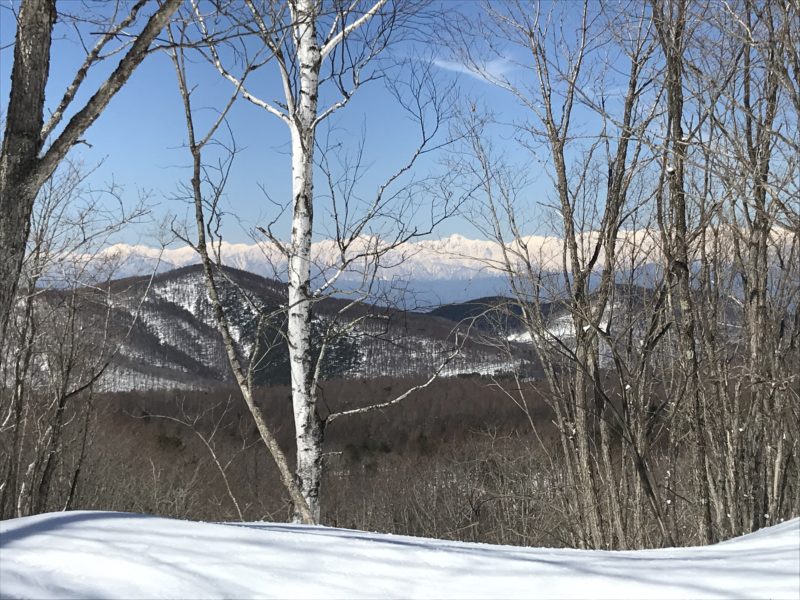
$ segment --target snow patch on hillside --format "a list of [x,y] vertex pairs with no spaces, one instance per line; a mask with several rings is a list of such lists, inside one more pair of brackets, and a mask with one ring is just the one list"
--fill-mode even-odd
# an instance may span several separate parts
[[793,598],[800,596],[800,518],[735,540],[707,547],[621,552],[538,549],[453,542],[328,528],[280,524],[209,524],[111,512],[72,512],[48,514],[0,522],[0,596],[7,598],[363,598],[718,598],[722,597]]

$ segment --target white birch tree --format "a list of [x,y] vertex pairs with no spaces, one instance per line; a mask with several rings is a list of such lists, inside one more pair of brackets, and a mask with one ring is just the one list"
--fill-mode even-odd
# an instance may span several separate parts
[[[283,480],[289,491],[299,484],[302,503],[291,493],[297,520],[318,522],[325,422],[346,413],[321,416],[317,405],[317,387],[325,354],[330,341],[352,329],[354,323],[339,323],[335,318],[315,350],[311,308],[317,299],[334,291],[337,280],[347,271],[355,269],[363,280],[362,293],[339,311],[340,318],[368,295],[376,279],[381,258],[410,239],[430,233],[434,225],[452,213],[455,207],[448,205],[432,218],[430,227],[414,228],[405,224],[415,201],[404,201],[396,211],[392,206],[399,194],[391,191],[422,156],[436,148],[448,108],[446,98],[430,82],[430,69],[410,70],[409,94],[414,100],[404,103],[396,83],[392,91],[398,98],[401,111],[419,125],[420,141],[408,160],[393,172],[353,218],[354,206],[348,205],[344,217],[334,214],[339,263],[326,266],[322,284],[315,290],[312,283],[315,192],[314,188],[315,154],[322,147],[317,133],[321,123],[347,104],[355,92],[366,83],[383,75],[379,68],[369,68],[410,17],[418,13],[426,2],[388,0],[352,1],[290,0],[286,3],[245,0],[243,4],[218,5],[214,18],[203,13],[203,6],[192,0],[195,21],[203,38],[213,38],[212,28],[220,14],[240,27],[244,42],[236,47],[234,60],[228,61],[230,47],[212,43],[201,50],[223,78],[233,85],[232,91],[286,125],[291,143],[291,234],[286,242],[273,232],[274,223],[257,229],[285,255],[288,273],[287,335],[296,439],[296,481]],[[247,75],[267,64],[275,65],[283,93],[282,100],[267,100],[252,89]],[[394,224],[388,239],[373,235],[369,225],[384,219]],[[337,193],[327,165],[319,166],[334,197]],[[227,63],[245,65],[238,76]],[[452,357],[448,355],[435,373],[434,378]],[[349,205],[352,188],[345,193],[344,203]],[[375,405],[382,408],[400,400],[396,399]],[[199,189],[195,195],[195,204],[202,203]],[[279,465],[285,460],[272,453]],[[321,96],[330,101],[321,105]]]

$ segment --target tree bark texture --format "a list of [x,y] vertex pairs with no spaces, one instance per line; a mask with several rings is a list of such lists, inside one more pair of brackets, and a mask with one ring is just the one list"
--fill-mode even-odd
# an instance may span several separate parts
[[24,0],[20,7],[15,43],[10,96],[0,159],[0,338],[5,338],[10,310],[13,303],[30,228],[31,212],[38,189],[30,179],[30,174],[35,171],[44,141],[41,136],[44,114],[45,90],[49,75],[52,30],[56,19],[55,0]]
[[303,495],[314,517],[318,520],[320,511],[319,500],[322,462],[322,423],[316,409],[316,394],[313,388],[313,360],[311,348],[311,325],[312,313],[311,290],[311,250],[313,219],[313,167],[315,128],[317,116],[321,54],[317,36],[317,4],[312,0],[300,0],[297,4],[294,33],[300,72],[299,91],[299,103],[290,127],[292,144],[292,223],[288,278],[289,302],[288,335],[293,406],[296,432],[297,462],[297,473]]

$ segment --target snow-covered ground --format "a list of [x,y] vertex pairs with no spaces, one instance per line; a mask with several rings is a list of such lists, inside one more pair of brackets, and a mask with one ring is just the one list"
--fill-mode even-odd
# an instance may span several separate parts
[[181,521],[132,514],[101,512],[67,512],[0,522],[0,596],[11,598],[252,598],[262,597],[285,598],[517,598],[800,598],[800,518],[735,540],[708,547],[627,552],[535,549],[450,542],[337,529],[279,524],[215,524]]

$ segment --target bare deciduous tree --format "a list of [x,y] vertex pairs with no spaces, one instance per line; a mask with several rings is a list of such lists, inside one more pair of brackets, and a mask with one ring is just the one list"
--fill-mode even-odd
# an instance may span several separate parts
[[[796,8],[732,3],[717,15],[707,3],[676,0],[623,6],[584,4],[581,16],[558,6],[519,3],[487,4],[480,23],[454,28],[454,50],[474,71],[512,94],[532,117],[515,128],[516,138],[545,166],[553,188],[551,210],[563,248],[556,260],[538,255],[537,238],[529,237],[523,211],[527,181],[505,165],[486,139],[487,120],[469,112],[466,175],[481,184],[479,224],[503,248],[503,265],[492,265],[508,273],[520,317],[543,367],[561,437],[561,458],[569,475],[562,502],[576,545],[626,547],[652,543],[651,522],[663,544],[688,540],[709,542],[748,531],[792,514],[798,494],[787,471],[797,467],[797,437],[789,398],[797,398],[797,379],[782,366],[798,359],[795,338],[798,287],[796,265],[786,262],[798,252],[795,70]],[[490,57],[502,56],[513,47],[516,66],[529,77],[491,75],[482,67]],[[527,406],[514,389],[508,391],[518,405]]]
[[[159,4],[141,0],[132,5],[128,14],[117,21],[119,6],[107,6],[110,16],[103,32],[94,34],[97,39],[50,117],[45,124],[45,92],[49,79],[53,28],[58,16],[56,0],[22,0],[18,14],[10,92],[0,159],[0,246],[3,250],[0,260],[0,338],[4,337],[26,250],[32,210],[37,194],[69,152],[95,121],[145,57],[153,41],[183,0],[168,0]],[[115,69],[83,106],[76,108],[73,103],[90,70],[105,58],[104,54],[123,31],[126,38],[139,13],[149,4],[155,5],[155,10],[138,34],[134,37]],[[75,111],[65,126],[59,129],[62,120],[69,111]]]
[[[412,190],[432,192],[425,182],[407,182],[408,175],[421,157],[447,142],[439,141],[448,112],[449,93],[433,86],[429,67],[410,69],[405,91],[401,81],[391,88],[398,100],[400,110],[420,128],[419,145],[367,202],[360,201],[352,188],[362,169],[360,154],[353,164],[343,166],[345,174],[338,178],[317,133],[323,121],[345,105],[361,86],[382,74],[372,64],[404,22],[420,8],[421,3],[380,1],[366,3],[324,2],[297,0],[285,4],[263,3],[248,0],[241,6],[222,6],[220,14],[235,23],[257,50],[245,43],[236,52],[245,69],[237,77],[225,62],[224,47],[214,43],[201,50],[224,78],[232,83],[232,99],[238,95],[286,123],[290,133],[292,164],[291,234],[287,242],[273,231],[274,222],[258,229],[285,259],[288,288],[286,339],[288,345],[296,435],[296,479],[288,474],[286,460],[277,445],[268,443],[299,516],[304,522],[318,522],[324,435],[327,418],[319,411],[317,391],[328,349],[367,317],[349,316],[375,289],[383,259],[411,239],[429,233],[436,224],[454,212],[455,205],[446,200],[431,214],[430,223],[422,227],[408,222],[420,204]],[[195,164],[192,198],[196,207],[198,243],[218,323],[224,335],[225,314],[213,290],[215,273],[206,246],[212,246],[206,219],[216,219],[216,200],[203,198],[201,152],[214,130],[199,142],[192,131],[192,108],[182,58],[174,53],[182,89]],[[322,282],[316,287],[312,277],[313,213],[320,203],[314,192],[315,163],[327,178],[336,250],[334,263],[321,265]],[[320,343],[315,346],[312,310],[318,300],[337,291],[337,283],[344,274],[357,274],[362,282],[335,315],[325,323]],[[266,63],[277,68],[284,95],[282,102],[271,102],[257,96],[245,78]],[[231,337],[228,354],[245,397],[252,392],[252,379],[238,360]],[[209,17],[194,3],[194,18],[203,38],[211,35]],[[257,416],[265,442],[269,438],[267,422]],[[328,106],[319,107],[320,98],[338,95]],[[260,322],[265,326],[275,315],[262,315]],[[450,354],[443,357],[438,373],[450,359]],[[212,185],[212,197],[222,190]],[[248,402],[255,416],[258,408]]]
[[32,234],[22,270],[21,285],[16,296],[19,310],[13,311],[0,349],[5,357],[0,370],[0,445],[4,451],[0,470],[0,514],[5,517],[20,516],[71,507],[79,482],[93,418],[92,393],[119,349],[121,323],[112,323],[113,299],[108,282],[115,268],[100,252],[109,237],[144,213],[141,206],[127,212],[102,206],[106,196],[114,196],[116,190],[94,191],[86,187],[87,170],[68,161],[41,188],[32,215]]

